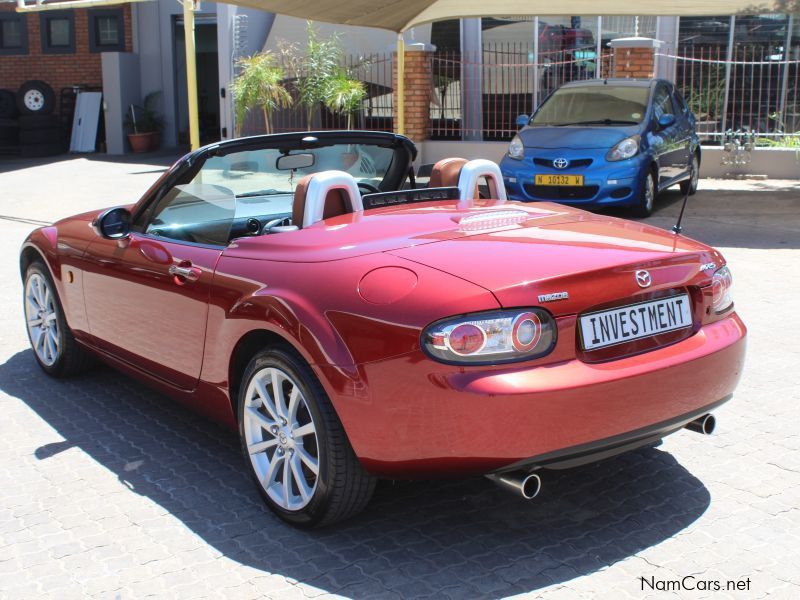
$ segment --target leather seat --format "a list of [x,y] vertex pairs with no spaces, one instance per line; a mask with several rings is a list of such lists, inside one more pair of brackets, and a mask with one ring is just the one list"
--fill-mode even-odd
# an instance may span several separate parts
[[[347,197],[346,190],[338,189],[331,189],[326,195],[323,213],[323,219],[326,219],[353,212],[351,206],[352,204]],[[307,192],[310,181],[314,175],[306,175],[298,181],[294,193],[294,199],[292,209],[292,224],[302,229],[305,211]]]
[[430,177],[428,187],[457,187],[462,167],[468,162],[465,158],[447,158],[439,161],[433,166]]

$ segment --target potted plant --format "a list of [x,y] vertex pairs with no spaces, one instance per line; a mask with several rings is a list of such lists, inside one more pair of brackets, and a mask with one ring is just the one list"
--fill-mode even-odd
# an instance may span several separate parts
[[160,146],[161,134],[164,123],[163,119],[156,111],[156,105],[161,92],[155,91],[146,95],[141,106],[137,105],[130,105],[124,124],[129,131],[127,136],[131,149],[135,153],[141,153],[155,150]]
[[239,73],[230,85],[230,90],[233,97],[236,121],[236,136],[240,135],[242,126],[249,109],[260,107],[263,114],[265,129],[267,134],[272,133],[270,116],[275,109],[289,107],[292,103],[292,98],[287,89],[283,86],[284,72],[282,68],[276,64],[275,58],[269,51],[252,55],[238,60],[237,65]]

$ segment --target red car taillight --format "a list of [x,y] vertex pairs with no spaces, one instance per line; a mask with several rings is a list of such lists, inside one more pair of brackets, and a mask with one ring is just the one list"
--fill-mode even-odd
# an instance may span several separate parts
[[553,349],[556,339],[556,325],[552,316],[543,309],[534,308],[505,311],[495,311],[454,317],[438,321],[425,329],[422,336],[422,346],[430,356],[443,362],[473,364],[496,364],[538,358],[548,353]]
[[732,276],[727,266],[723,266],[714,273],[712,280],[712,307],[716,313],[720,313],[726,311],[733,305],[732,288]]

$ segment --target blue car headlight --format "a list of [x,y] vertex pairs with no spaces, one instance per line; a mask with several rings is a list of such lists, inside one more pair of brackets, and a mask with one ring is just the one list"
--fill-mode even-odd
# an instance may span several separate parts
[[522,160],[524,156],[524,146],[521,138],[516,134],[509,144],[507,155],[511,158],[517,160]]
[[613,162],[631,158],[637,154],[639,150],[639,136],[637,135],[622,140],[613,147],[606,155],[606,160]]

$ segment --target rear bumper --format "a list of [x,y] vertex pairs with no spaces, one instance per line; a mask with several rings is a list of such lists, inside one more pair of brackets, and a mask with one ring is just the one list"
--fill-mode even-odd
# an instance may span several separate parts
[[608,438],[587,443],[528,458],[497,470],[500,471],[533,470],[539,468],[557,470],[570,468],[604,459],[654,443],[669,435],[678,431],[694,420],[714,410],[732,398],[732,393],[723,398],[703,407],[656,424]]
[[603,451],[622,446],[636,447],[681,428],[687,422],[730,397],[741,375],[745,354],[746,327],[735,313],[729,317],[701,328],[694,336],[672,345],[639,355],[599,364],[588,364],[575,359],[545,366],[460,368],[434,362],[420,352],[360,366],[354,382],[352,374],[344,383],[341,372],[331,368],[322,371],[329,388],[348,391],[330,395],[356,452],[365,467],[377,475],[393,477],[415,477],[485,473],[526,464],[570,466],[570,460],[585,455],[603,456]]

